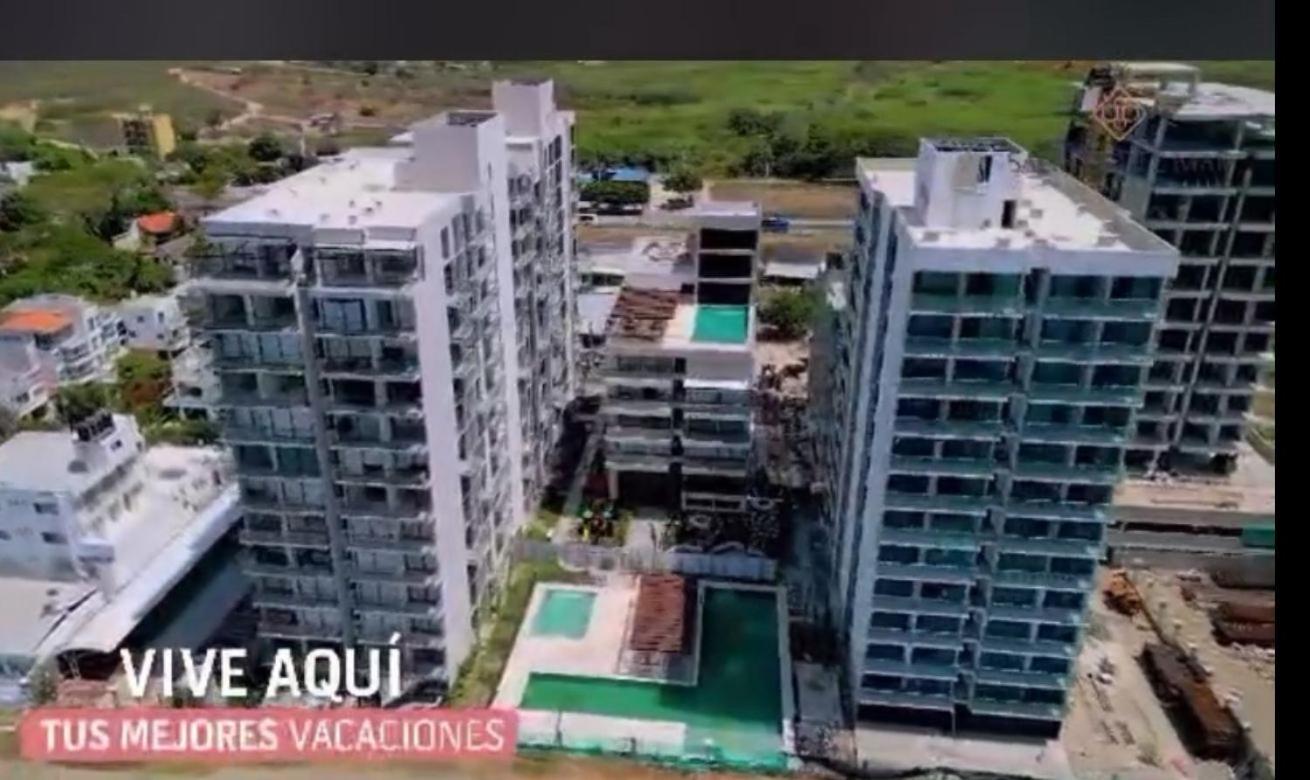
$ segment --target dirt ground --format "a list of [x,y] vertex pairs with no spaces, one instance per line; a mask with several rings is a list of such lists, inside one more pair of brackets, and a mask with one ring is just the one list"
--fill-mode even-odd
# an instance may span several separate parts
[[[1253,740],[1260,750],[1272,760],[1275,754],[1275,665],[1273,652],[1239,645],[1222,646],[1214,639],[1210,616],[1197,604],[1189,604],[1182,596],[1181,583],[1177,577],[1164,572],[1134,572],[1132,576],[1149,609],[1155,614],[1157,623],[1167,632],[1172,632],[1178,646],[1193,647],[1201,663],[1210,673],[1212,690],[1221,702],[1235,696],[1238,700],[1236,709],[1239,719],[1249,723]],[[1217,590],[1208,586],[1200,586],[1197,602],[1207,600],[1207,592]],[[1239,596],[1239,591],[1224,591],[1227,597]],[[1254,592],[1246,591],[1243,595],[1252,596]]]
[[[1143,645],[1160,640],[1145,613],[1129,618],[1106,607],[1097,589],[1070,706],[1061,738],[1071,765],[1079,778],[1195,778],[1199,780],[1228,780],[1232,770],[1224,763],[1195,760],[1187,751],[1137,661]],[[1204,663],[1214,670],[1214,692],[1222,700],[1233,687],[1242,692],[1244,717],[1251,721],[1258,742],[1266,738],[1270,755],[1273,748],[1273,662],[1252,661],[1252,651],[1218,647],[1210,637],[1208,616],[1183,601],[1176,572],[1133,572],[1139,590],[1158,615],[1181,616],[1183,644],[1194,643]],[[1106,659],[1113,670],[1106,682],[1101,677]]]
[[722,180],[709,183],[711,197],[723,200],[747,200],[759,202],[765,212],[774,212],[796,218],[819,219],[849,219],[854,216],[858,202],[857,188],[853,185],[766,181],[762,180]]

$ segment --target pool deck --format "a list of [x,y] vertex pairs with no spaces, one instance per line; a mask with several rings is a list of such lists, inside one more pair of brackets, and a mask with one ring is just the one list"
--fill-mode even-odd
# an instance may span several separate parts
[[[519,709],[532,673],[552,673],[594,678],[639,680],[619,672],[625,636],[637,595],[637,581],[634,575],[611,575],[604,586],[585,586],[556,583],[539,583],[534,590],[492,705],[496,708]],[[526,744],[568,727],[565,731],[582,730],[604,739],[640,737],[668,744],[680,744],[688,729],[682,722],[623,718],[585,713],[520,710]],[[698,614],[693,644],[698,672],[702,639],[700,627],[706,592],[710,588],[765,592],[776,595],[781,721],[779,725],[781,752],[795,761],[795,694],[792,679],[786,603],[777,586],[701,580],[697,589]],[[533,623],[549,590],[578,590],[597,594],[586,634],[580,638],[533,635]]]
[[[616,676],[623,643],[625,624],[637,596],[634,580],[626,583],[617,582],[605,587],[582,586],[557,583],[540,583],[535,587],[495,697],[493,707],[517,708],[523,696],[531,672],[542,672],[591,676]],[[547,590],[574,590],[595,593],[596,597],[586,635],[577,639],[555,636],[535,636],[531,630]]]

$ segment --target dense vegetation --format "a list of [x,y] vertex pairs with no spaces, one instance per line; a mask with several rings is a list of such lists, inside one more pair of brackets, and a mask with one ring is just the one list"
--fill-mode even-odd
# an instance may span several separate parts
[[797,338],[804,335],[821,309],[822,301],[818,291],[810,287],[802,288],[776,288],[765,292],[759,311],[760,322],[776,337],[786,340]]
[[589,182],[583,185],[579,195],[582,200],[616,206],[645,204],[649,199],[649,185],[643,182],[603,180]]

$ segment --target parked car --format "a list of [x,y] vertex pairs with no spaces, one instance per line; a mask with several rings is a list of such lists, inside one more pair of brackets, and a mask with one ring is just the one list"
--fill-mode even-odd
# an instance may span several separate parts
[[782,215],[774,213],[766,213],[763,218],[762,223],[762,228],[766,231],[784,233],[788,231],[790,223],[789,219]]
[[595,224],[598,220],[597,214],[585,213],[578,214],[576,219],[578,224]]

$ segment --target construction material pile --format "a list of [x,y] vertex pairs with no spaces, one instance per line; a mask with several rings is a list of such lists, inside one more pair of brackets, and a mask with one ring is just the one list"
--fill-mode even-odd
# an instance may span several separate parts
[[1162,705],[1173,711],[1182,728],[1179,735],[1190,744],[1189,749],[1200,758],[1216,760],[1232,760],[1240,746],[1240,728],[1234,716],[1218,701],[1200,669],[1179,650],[1165,644],[1147,644],[1139,660]]
[[1103,591],[1105,602],[1109,607],[1122,614],[1129,616],[1135,615],[1141,611],[1143,606],[1142,599],[1135,586],[1123,570],[1113,572]]

